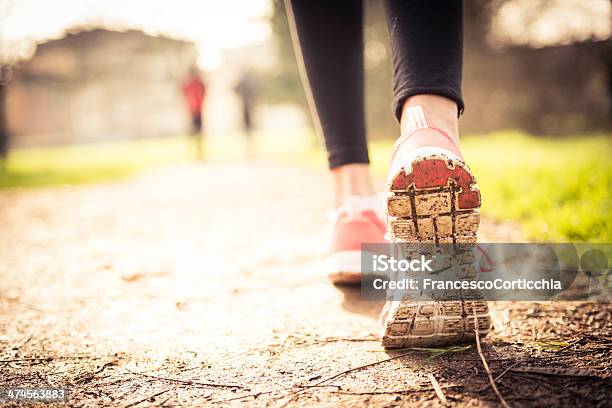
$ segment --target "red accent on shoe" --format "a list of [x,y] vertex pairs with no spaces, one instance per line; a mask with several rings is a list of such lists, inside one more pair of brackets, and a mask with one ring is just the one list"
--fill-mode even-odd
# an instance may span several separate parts
[[411,174],[407,174],[403,171],[398,174],[393,181],[391,187],[392,190],[406,190],[413,182],[416,189],[442,188],[448,185],[449,180],[453,179],[461,189],[458,195],[458,205],[460,209],[474,209],[480,207],[480,195],[479,191],[471,191],[471,186],[476,182],[473,176],[463,167],[457,166],[453,169],[448,168],[446,161],[439,159],[428,159],[414,162]]
[[407,175],[403,170],[402,172],[401,172],[397,175],[393,181],[391,188],[394,190],[407,190],[409,185],[412,184],[413,180],[412,178],[412,174]]

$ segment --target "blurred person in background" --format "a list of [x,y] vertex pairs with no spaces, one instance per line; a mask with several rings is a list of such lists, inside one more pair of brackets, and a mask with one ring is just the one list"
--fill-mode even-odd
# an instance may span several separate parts
[[256,85],[253,73],[249,70],[244,70],[234,88],[236,93],[240,99],[242,110],[242,121],[243,131],[246,138],[248,151],[252,155],[253,145],[252,135],[253,127],[253,110],[256,94]]
[[8,155],[9,145],[9,133],[7,125],[6,108],[6,93],[8,85],[12,77],[12,70],[10,66],[0,65],[0,172],[4,172],[6,168],[6,160]]
[[183,91],[190,115],[192,128],[191,134],[196,150],[196,157],[199,161],[203,159],[203,126],[202,109],[206,93],[206,86],[197,68],[193,67],[190,71],[189,77],[185,81],[183,85]]
[[[364,86],[363,4],[357,1],[285,0],[294,44],[311,110],[324,140],[335,191],[335,208],[333,220],[330,278],[338,284],[360,283],[361,278],[361,245],[365,243],[384,243],[386,230],[393,242],[475,243],[479,220],[480,194],[473,176],[463,159],[459,145],[458,120],[464,109],[461,87],[463,43],[463,2],[457,1],[383,0],[392,50],[393,76],[393,112],[400,125],[401,133],[393,148],[383,211],[374,187],[370,171],[365,121]],[[381,341],[385,347],[425,346],[454,343],[474,338],[475,316],[478,320],[479,333],[486,334],[490,325],[486,301],[476,299],[462,302],[440,301],[415,302],[406,300],[387,303],[381,317],[384,327]]]

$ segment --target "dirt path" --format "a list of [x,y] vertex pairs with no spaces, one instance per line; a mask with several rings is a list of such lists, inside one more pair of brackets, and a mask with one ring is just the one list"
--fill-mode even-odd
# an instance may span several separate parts
[[[323,270],[329,183],[322,172],[256,163],[187,165],[148,172],[121,183],[19,192],[0,192],[0,385],[60,386],[69,388],[71,406],[248,405],[356,405],[368,403],[378,406],[425,404],[441,405],[427,374],[434,374],[450,404],[465,406],[488,406],[498,404],[475,348],[432,358],[431,352],[402,352],[408,355],[333,377],[348,369],[398,356],[399,352],[384,353],[376,339],[379,304],[360,300],[358,290],[338,289],[328,283]],[[609,386],[611,309],[608,305],[507,303],[495,305],[495,331],[482,344],[494,375],[501,375],[506,368],[531,366],[592,367],[585,377],[508,371],[497,381],[501,392],[512,406],[606,405]],[[522,236],[514,226],[496,225],[485,219],[481,235],[487,241],[518,241]]]

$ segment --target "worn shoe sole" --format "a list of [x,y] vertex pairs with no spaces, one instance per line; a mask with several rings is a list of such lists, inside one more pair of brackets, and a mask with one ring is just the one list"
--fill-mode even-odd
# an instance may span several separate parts
[[[426,155],[416,157],[407,165],[395,172],[390,180],[387,201],[387,221],[392,242],[410,242],[457,245],[475,243],[479,224],[480,195],[475,179],[466,165],[461,161],[444,154],[429,151]],[[474,294],[467,296],[458,296],[458,300],[428,301],[405,300],[389,302],[381,343],[386,347],[401,347],[445,345],[474,339],[474,314],[477,318],[479,335],[483,336],[488,333],[491,322],[486,301]]]
[[333,284],[338,285],[358,285],[361,281],[362,277],[361,268],[361,250],[348,250],[346,251],[342,251],[331,254],[328,259],[328,275]]

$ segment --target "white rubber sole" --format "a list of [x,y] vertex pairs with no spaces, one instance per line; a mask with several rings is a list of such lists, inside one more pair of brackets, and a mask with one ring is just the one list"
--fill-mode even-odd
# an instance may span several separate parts
[[357,284],[361,282],[362,275],[361,270],[361,250],[348,250],[333,253],[328,258],[328,275],[334,284]]
[[[475,243],[479,224],[480,195],[475,180],[467,166],[455,156],[444,151],[437,152],[434,148],[429,148],[421,154],[411,158],[408,165],[394,171],[389,182],[387,202],[387,222],[392,242],[421,243],[452,245]],[[387,315],[383,324],[382,343],[384,347],[403,347],[445,345],[474,339],[474,315],[478,323],[478,333],[482,336],[487,334],[491,325],[487,302],[474,293],[459,294],[451,300],[434,301],[430,299],[424,301],[410,300],[392,301],[387,306]]]

